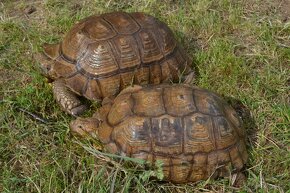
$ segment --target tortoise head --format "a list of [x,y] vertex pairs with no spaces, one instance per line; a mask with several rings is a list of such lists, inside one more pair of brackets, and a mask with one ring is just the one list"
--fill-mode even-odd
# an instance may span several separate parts
[[70,129],[72,133],[78,136],[83,137],[90,136],[94,138],[96,138],[98,134],[98,129],[100,125],[100,120],[96,118],[92,117],[93,118],[84,118],[78,117],[78,118],[70,123]]
[[43,53],[37,55],[37,59],[40,64],[41,73],[48,78],[55,80],[55,79],[59,78],[59,75],[58,75],[56,66],[58,62],[55,60],[59,55],[59,44],[44,44],[43,47]]

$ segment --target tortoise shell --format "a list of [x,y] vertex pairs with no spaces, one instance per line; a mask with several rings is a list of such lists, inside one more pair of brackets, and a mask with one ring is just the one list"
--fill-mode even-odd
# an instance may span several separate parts
[[47,57],[54,60],[54,79],[64,79],[66,86],[79,95],[85,96],[86,98],[94,100],[117,94],[121,90],[129,85],[136,84],[142,85],[149,84],[158,84],[162,82],[174,81],[178,81],[181,75],[189,74],[191,70],[189,66],[191,62],[186,56],[184,52],[178,45],[171,30],[162,22],[151,16],[141,13],[112,12],[104,14],[91,16],[82,20],[73,26],[60,44],[51,45],[45,44],[44,51]]
[[229,168],[233,167],[236,171],[240,171],[244,166],[247,161],[248,155],[246,151],[245,140],[245,133],[242,123],[235,110],[224,101],[221,97],[216,94],[204,89],[187,85],[157,85],[146,87],[128,88],[124,90],[115,98],[113,102],[104,102],[98,115],[101,123],[96,132],[99,138],[109,152],[146,160],[152,162],[160,160],[164,163],[163,168],[165,179],[176,183],[194,182],[211,177],[225,176],[229,175]]

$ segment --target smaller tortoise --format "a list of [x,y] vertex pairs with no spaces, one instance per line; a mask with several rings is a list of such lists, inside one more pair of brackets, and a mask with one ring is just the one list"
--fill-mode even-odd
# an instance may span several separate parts
[[40,61],[43,74],[53,80],[53,90],[56,100],[65,111],[73,115],[81,114],[86,108],[76,96],[83,96],[91,100],[101,100],[106,97],[113,96],[117,94],[126,87],[133,84],[143,85],[152,84],[157,84],[171,81],[176,82],[183,76],[187,83],[191,82],[194,78],[194,71],[190,68],[191,62],[184,52],[180,47],[175,39],[173,34],[166,24],[151,16],[143,13],[137,13],[114,12],[104,14],[91,16],[82,20],[73,26],[64,38],[62,42],[58,44],[44,44],[44,54],[38,56]]
[[91,118],[78,118],[74,121],[72,121],[70,127],[72,132],[82,136],[90,135],[99,139],[104,145],[105,150],[111,153],[147,160],[152,163],[160,159],[163,163],[164,180],[175,182],[175,183],[196,182],[210,177],[215,178],[221,176],[229,176],[231,172],[243,177],[242,170],[247,162],[248,156],[245,143],[245,132],[240,119],[234,109],[217,95],[207,90],[183,84],[179,85],[170,85],[163,84],[159,85],[144,87],[139,86],[129,87],[125,89],[113,100],[107,98],[103,100],[103,104],[99,111]]

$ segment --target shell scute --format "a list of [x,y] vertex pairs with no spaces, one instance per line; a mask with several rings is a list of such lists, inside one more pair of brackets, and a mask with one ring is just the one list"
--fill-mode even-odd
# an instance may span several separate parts
[[149,120],[142,117],[133,116],[127,121],[122,122],[115,127],[112,133],[112,138],[118,145],[121,149],[121,152],[123,152],[128,155],[137,154],[135,153],[144,152],[150,152],[151,150],[151,146],[149,145],[151,140],[149,134],[148,129],[150,129],[150,122]]
[[97,40],[97,41],[109,39],[117,35],[117,34],[108,22],[106,22],[103,18],[96,16],[88,19],[84,22],[84,26],[81,31],[84,34],[90,39],[93,40]]
[[231,161],[229,153],[227,150],[221,150],[223,151],[219,151],[217,155],[217,162],[221,164],[223,163],[227,163]]
[[86,85],[87,81],[87,78],[81,75],[81,74],[77,74],[71,77],[67,78],[66,79],[66,85],[69,87],[74,87],[74,90],[77,94],[82,95],[83,95],[84,86],[82,85]]
[[99,86],[101,93],[101,98],[103,98],[107,96],[114,96],[118,94],[120,90],[120,75],[115,75],[117,76],[113,76],[110,78],[106,78],[97,80],[99,84]]
[[120,87],[122,90],[127,87],[133,85],[134,81],[135,73],[134,71],[128,71],[130,72],[125,72],[120,74]]
[[56,70],[55,71],[55,76],[59,78],[63,78],[70,77],[76,73],[77,71],[77,70],[74,64],[72,64],[66,61],[61,58],[58,58],[54,63],[53,68],[58,69]]
[[175,116],[184,116],[195,111],[196,111],[196,109],[192,94],[192,90],[189,89],[185,87],[178,87],[180,88],[174,87],[170,87],[165,89],[164,90],[164,96],[163,94],[164,102],[165,106],[168,114]]
[[141,26],[143,27],[141,28],[154,28],[156,24],[159,21],[157,20],[152,16],[139,12],[134,12],[136,13],[131,13],[131,15],[137,23]]
[[185,140],[184,149],[185,153],[191,153],[193,154],[199,152],[205,152],[207,153],[211,151],[214,151],[216,147],[214,136],[212,129],[213,127],[211,119],[209,116],[198,113],[193,114],[193,115],[185,117],[185,137],[184,142]]
[[93,79],[88,79],[87,87],[85,91],[84,92],[84,96],[89,99],[92,100],[99,100],[101,95],[101,91],[97,82],[97,80]]
[[143,29],[138,34],[138,39],[141,45],[139,47],[141,55],[142,61],[144,63],[148,63],[162,59],[164,57],[158,45],[158,43],[155,38],[152,31],[147,30]]
[[133,109],[135,114],[142,116],[146,116],[151,117],[159,116],[165,113],[165,109],[163,104],[162,93],[160,90],[151,90],[147,91],[143,90],[132,94],[132,96],[135,102],[134,104],[135,104]]
[[231,161],[233,165],[236,169],[242,169],[244,167],[244,163],[241,155],[237,146],[232,147],[229,151],[230,156],[231,160]]
[[177,154],[182,153],[182,144],[183,132],[181,120],[178,118],[174,118],[166,116],[158,118],[152,118],[152,130],[153,146],[154,152],[158,153],[167,154]]
[[191,162],[192,156],[183,156],[179,158],[173,158],[172,161],[172,172],[170,178],[173,182],[186,182],[189,174],[192,163]]
[[159,64],[154,64],[156,65],[152,65],[148,68],[150,68],[150,84],[158,84],[162,82],[162,79],[160,75],[161,73],[161,68]]
[[220,105],[219,101],[215,99],[216,98],[207,92],[199,90],[194,90],[194,95],[195,101],[198,101],[197,105],[196,103],[199,112],[210,115],[218,116],[218,115],[222,116],[224,114],[223,107],[224,106]]
[[119,34],[132,34],[138,31],[140,28],[133,18],[131,18],[129,14],[122,12],[112,12],[114,13],[105,14],[104,13],[103,18],[111,24],[118,33]]
[[83,51],[86,50],[87,45],[92,42],[86,35],[87,34],[82,33],[82,30],[85,24],[85,23],[82,22],[77,24],[70,30],[61,43],[60,47],[60,51],[63,56],[73,63],[76,63],[77,60]]
[[120,35],[113,40],[115,41],[111,44],[115,45],[117,51],[116,54],[117,55],[116,58],[119,64],[121,70],[125,70],[127,69],[139,67],[141,63],[140,55],[139,54],[138,47],[136,41],[133,36],[122,36]]
[[89,44],[87,50],[84,55],[79,61],[77,65],[78,70],[83,74],[88,77],[93,78],[103,76],[109,76],[109,75],[118,73],[119,68],[118,64],[114,58],[114,55],[108,42],[99,42],[97,43]]
[[149,84],[150,71],[149,67],[142,67],[139,69],[134,71],[134,78],[133,83],[136,84],[141,85],[145,85]]
[[112,125],[114,126],[118,124],[125,119],[125,118],[130,116],[133,115],[132,109],[133,105],[133,101],[131,100],[131,96],[127,94],[123,94],[125,95],[121,95],[115,99],[114,103],[112,106],[108,115],[108,122]]
[[159,29],[158,30],[161,37],[160,39],[162,47],[163,52],[166,56],[167,55],[173,52],[173,51],[177,45],[177,43],[172,32],[166,25],[162,23],[159,27]]
[[213,119],[215,130],[214,129],[215,135],[215,139],[217,147],[217,149],[223,149],[229,146],[233,145],[238,142],[239,139],[236,133],[236,128],[232,125],[230,123],[225,117],[217,116],[219,117],[213,117]]

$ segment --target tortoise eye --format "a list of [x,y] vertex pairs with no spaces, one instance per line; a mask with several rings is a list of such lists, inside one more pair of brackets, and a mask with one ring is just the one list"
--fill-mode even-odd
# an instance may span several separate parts
[[48,73],[51,69],[51,64],[43,63],[41,63],[41,68],[44,73]]
[[51,70],[51,65],[46,65],[46,70],[49,71]]
[[179,95],[180,100],[181,99],[184,99],[184,95]]

